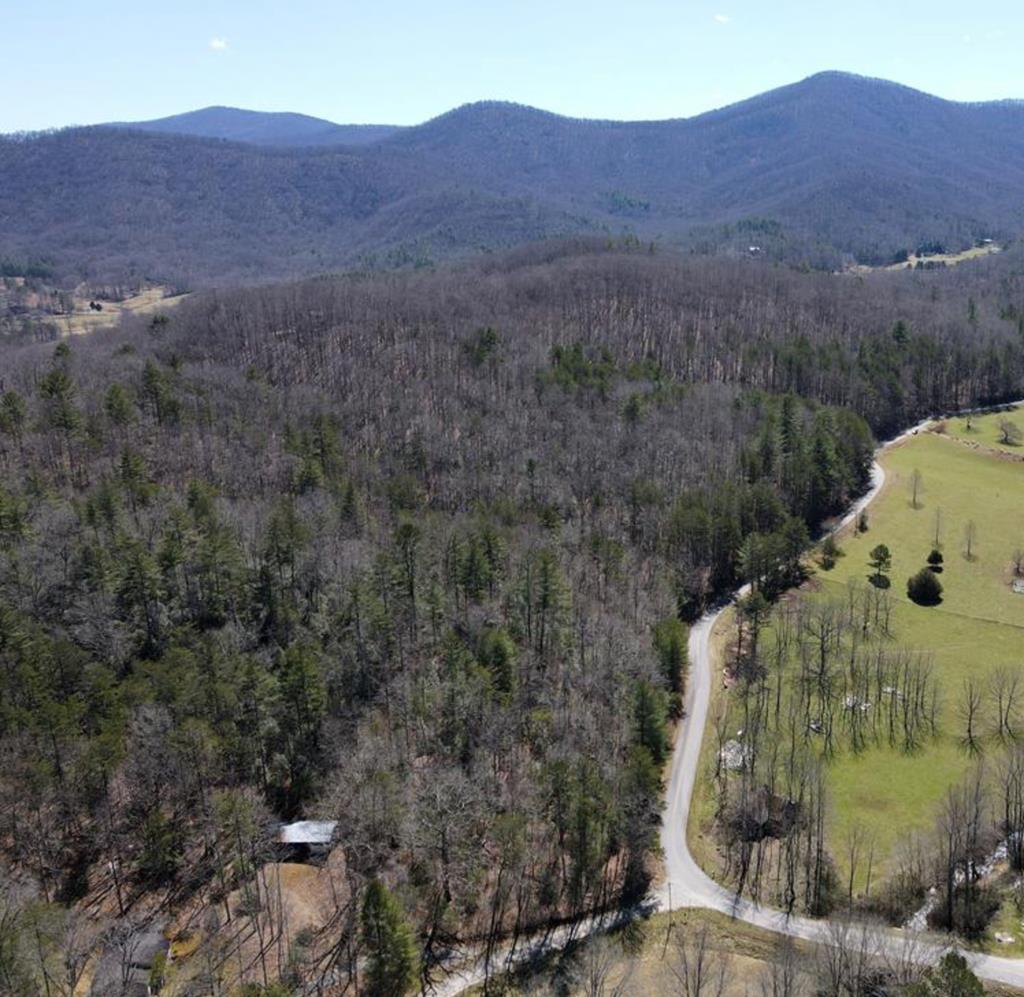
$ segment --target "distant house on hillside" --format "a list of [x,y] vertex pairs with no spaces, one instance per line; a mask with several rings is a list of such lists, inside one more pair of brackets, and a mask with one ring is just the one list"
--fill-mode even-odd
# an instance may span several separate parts
[[336,821],[304,820],[280,825],[276,838],[277,846],[283,860],[302,862],[323,859],[329,854],[337,825]]

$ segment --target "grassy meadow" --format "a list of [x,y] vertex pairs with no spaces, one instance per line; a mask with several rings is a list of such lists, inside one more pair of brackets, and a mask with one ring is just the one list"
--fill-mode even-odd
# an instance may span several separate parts
[[[843,554],[829,572],[818,567],[804,590],[809,597],[843,599],[849,584],[868,582],[870,550],[883,543],[892,551],[889,592],[894,606],[891,618],[893,644],[929,653],[940,694],[939,735],[912,755],[890,747],[870,747],[858,754],[841,747],[828,767],[829,821],[827,840],[843,881],[848,875],[847,845],[854,833],[873,843],[872,889],[892,870],[900,843],[934,827],[937,809],[948,787],[963,778],[978,761],[961,746],[963,723],[958,714],[965,679],[972,677],[983,689],[998,668],[1024,668],[1024,595],[1012,592],[1014,549],[1024,546],[1024,462],[995,451],[999,414],[974,419],[969,445],[953,433],[963,420],[950,420],[945,435],[924,432],[887,451],[882,460],[887,475],[884,489],[868,509],[868,531],[860,534],[849,527],[838,540]],[[716,870],[715,845],[711,830],[714,806],[712,778],[716,746],[713,724],[709,722],[690,833],[691,846],[706,869]],[[906,579],[925,566],[937,533],[944,558],[942,603],[932,607],[917,606],[907,598]],[[995,762],[1001,748],[983,720],[985,735],[980,759]],[[736,623],[731,612],[722,617],[717,644],[721,657]],[[866,845],[862,847],[855,883],[859,892],[867,885]],[[966,554],[966,533],[973,522],[971,558]],[[919,480],[917,503],[913,503],[912,486],[916,471]],[[714,697],[729,695],[715,682]],[[712,717],[720,706],[713,701]]]
[[[867,533],[847,532],[840,542],[844,554],[831,572],[819,571],[814,581],[838,596],[852,579],[867,581],[869,552],[878,544],[886,544],[892,553],[893,637],[899,644],[932,653],[941,694],[941,735],[915,755],[888,748],[872,748],[859,755],[840,754],[829,768],[832,813],[831,842],[839,867],[844,865],[842,844],[857,825],[875,842],[876,875],[887,870],[897,845],[912,832],[932,827],[938,803],[949,785],[961,779],[975,762],[961,746],[958,711],[964,680],[972,676],[983,685],[999,666],[1024,668],[1024,595],[1012,592],[1014,548],[1024,546],[1024,464],[963,446],[956,440],[925,432],[888,451],[882,461],[887,476],[884,491],[869,508]],[[944,559],[942,603],[933,607],[917,606],[906,597],[906,579],[925,565],[937,532]],[[983,439],[996,433],[997,415],[975,419],[976,434]],[[921,476],[916,508],[911,500],[914,471]],[[971,559],[966,555],[966,532],[974,524]]]
[[967,417],[959,416],[946,421],[941,425],[946,436],[979,448],[991,448],[1016,456],[1024,462],[1024,438],[1019,442],[1004,442],[1001,424],[1005,419],[1013,423],[1024,433],[1024,407],[1017,406],[1002,411]]

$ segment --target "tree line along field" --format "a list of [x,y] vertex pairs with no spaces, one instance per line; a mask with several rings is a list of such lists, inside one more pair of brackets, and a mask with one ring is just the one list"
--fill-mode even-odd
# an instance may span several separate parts
[[[1014,412],[973,416],[969,433],[962,417],[947,419],[887,450],[881,460],[886,473],[884,489],[867,510],[865,531],[851,526],[838,540],[839,556],[818,558],[810,581],[758,621],[743,602],[729,624],[722,654],[735,674],[719,735],[709,730],[704,763],[712,783],[725,780],[715,756],[726,738],[734,739],[750,716],[746,685],[764,683],[770,701],[780,689],[786,700],[812,703],[792,721],[801,729],[794,739],[807,749],[822,778],[822,833],[827,846],[832,900],[851,892],[854,902],[902,922],[924,899],[923,886],[942,886],[936,838],[950,818],[951,787],[984,782],[987,794],[974,859],[978,865],[1014,825],[1012,772],[1024,726],[1024,595],[1012,590],[1024,542],[1024,464],[998,449],[1000,426]],[[732,827],[742,774],[733,773],[726,805],[707,789],[697,805],[702,828],[717,820],[719,839],[734,837],[716,859],[702,846],[705,863],[725,862],[732,876],[745,869]],[[917,605],[908,596],[907,579],[927,566],[929,553],[938,548],[942,596],[939,605]],[[889,547],[890,559],[881,578],[871,563],[878,545]],[[807,682],[828,686],[827,703],[802,691]],[[757,625],[761,663],[751,665],[749,646]],[[987,900],[990,916],[1005,894]],[[963,444],[984,439],[991,450]],[[906,719],[913,712],[915,727],[908,735]],[[789,730],[785,718],[771,730]],[[918,695],[917,714],[907,703]],[[1020,859],[1012,847],[1009,862]],[[749,729],[739,741],[749,743]]]
[[941,424],[941,433],[973,447],[994,450],[1024,462],[1024,413],[1019,406],[1009,406],[1004,410],[943,420]]

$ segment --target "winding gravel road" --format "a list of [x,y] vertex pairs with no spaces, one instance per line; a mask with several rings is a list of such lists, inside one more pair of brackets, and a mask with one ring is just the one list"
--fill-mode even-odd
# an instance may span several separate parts
[[[688,846],[687,827],[693,791],[699,769],[700,756],[715,669],[710,645],[712,632],[727,603],[703,616],[689,631],[689,669],[683,721],[679,726],[671,763],[661,834],[666,878],[651,897],[650,909],[707,908],[779,934],[824,944],[834,939],[834,926],[828,921],[793,915],[743,899],[714,881],[699,867]],[[564,947],[572,941],[609,928],[613,920],[590,918],[573,924],[557,927],[523,942],[514,953],[506,949],[491,960],[491,974]],[[881,932],[875,941],[877,954],[932,965],[950,946],[939,936],[924,938],[895,930]],[[987,980],[1024,989],[1024,960],[964,952],[976,974]],[[483,982],[488,973],[483,961],[479,959],[451,974],[433,993],[451,997]],[[884,486],[885,472],[877,460],[872,465],[871,487],[833,528],[836,532],[850,524],[874,500]],[[927,419],[880,447],[879,454],[921,431],[935,420]],[[734,592],[734,598],[744,597],[749,587]]]

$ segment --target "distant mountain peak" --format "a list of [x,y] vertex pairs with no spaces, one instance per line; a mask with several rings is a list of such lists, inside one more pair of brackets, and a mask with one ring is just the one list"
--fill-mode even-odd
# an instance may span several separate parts
[[876,96],[880,94],[896,94],[939,103],[956,103],[902,83],[845,71],[829,70],[816,73],[793,85],[792,88],[814,89],[848,95]]
[[167,117],[145,121],[115,123],[113,127],[205,138],[214,138],[268,146],[309,146],[364,145],[386,138],[397,130],[397,125],[347,125],[295,112],[266,112],[220,105],[209,106]]
[[529,105],[510,101],[489,99],[465,103],[426,122],[428,124],[444,120],[492,120],[557,119],[564,116]]
[[822,70],[805,78],[802,82],[821,81],[834,81],[858,84],[880,85],[894,87],[900,87],[904,85],[882,78],[869,76],[853,72],[841,70]]

